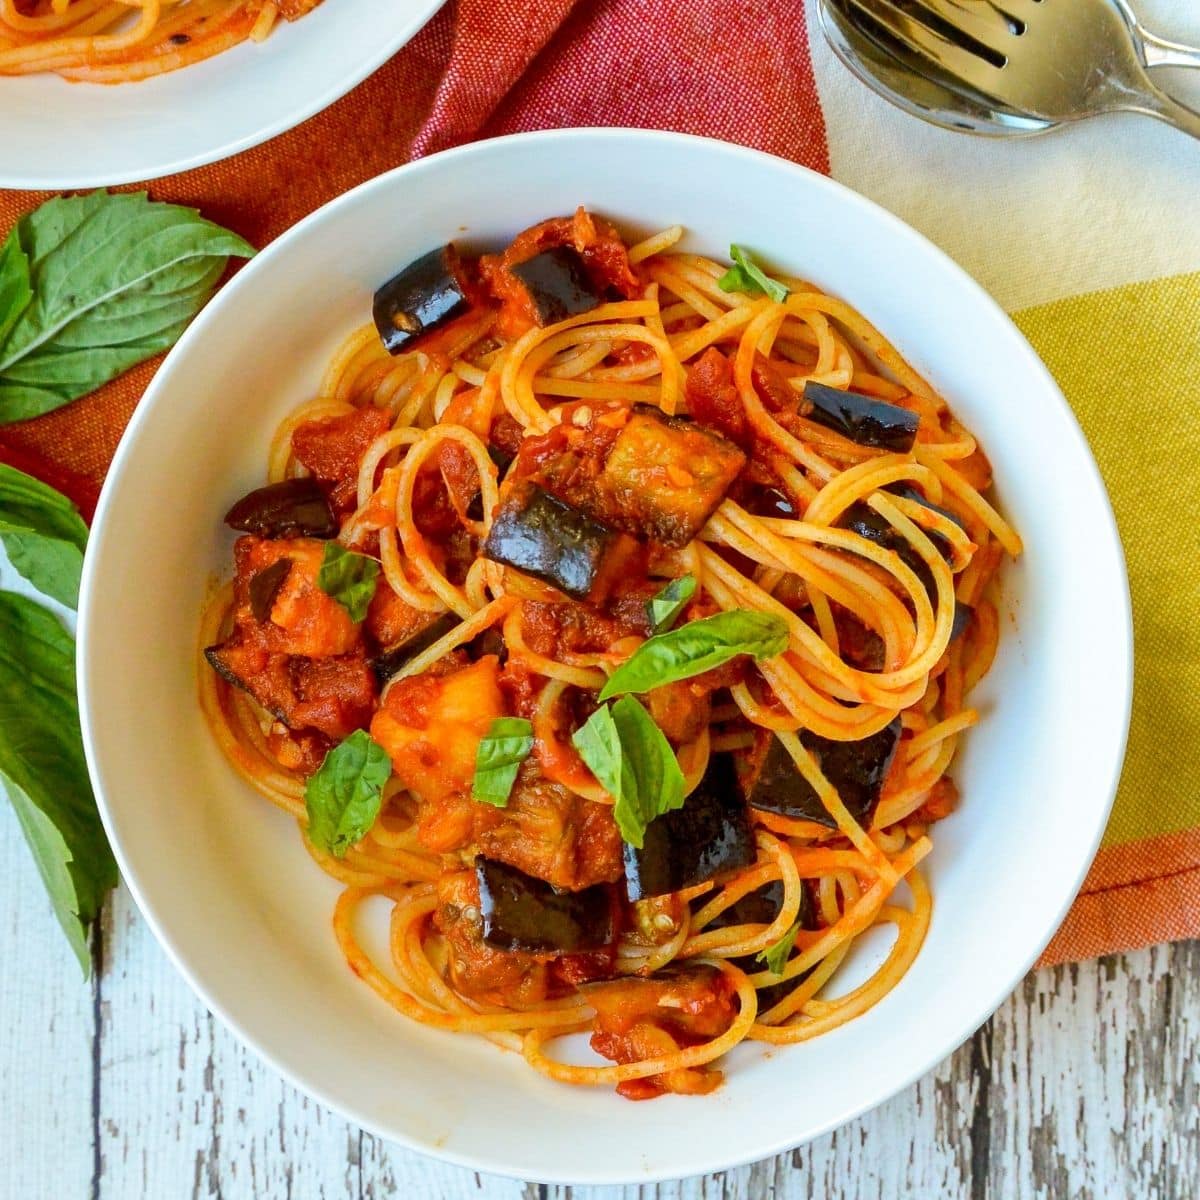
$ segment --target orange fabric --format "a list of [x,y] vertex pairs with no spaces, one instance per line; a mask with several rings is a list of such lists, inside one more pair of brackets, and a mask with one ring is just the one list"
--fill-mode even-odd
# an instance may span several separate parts
[[1195,937],[1196,915],[1200,910],[1200,869],[1193,865],[1200,860],[1200,828],[1188,830],[1104,848],[1100,851],[1066,920],[1047,948],[1038,965],[1045,966],[1127,950],[1157,942]]

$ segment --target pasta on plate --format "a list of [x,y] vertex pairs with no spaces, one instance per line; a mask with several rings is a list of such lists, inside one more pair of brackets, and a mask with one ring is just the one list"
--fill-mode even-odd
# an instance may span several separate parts
[[[372,322],[344,341],[312,400],[283,421],[268,452],[267,483],[236,502],[225,520],[238,531],[234,578],[211,598],[202,623],[201,703],[221,748],[257,789],[295,818],[315,862],[344,885],[332,925],[351,969],[402,1014],[438,1029],[478,1034],[521,1053],[533,1068],[563,1083],[611,1085],[630,1099],[713,1090],[722,1055],[739,1042],[799,1043],[854,1019],[894,987],[920,950],[933,903],[919,866],[932,847],[930,829],[959,802],[949,771],[960,736],[979,719],[967,700],[997,650],[996,571],[1022,544],[987,498],[992,472],[976,440],[883,335],[849,305],[803,280],[768,272],[738,245],[731,265],[682,251],[678,226],[630,246],[612,224],[582,209],[528,228],[501,252],[471,259],[447,244],[410,264],[376,292]],[[889,952],[866,981],[836,996],[829,986],[857,938],[878,925],[895,929]],[[373,962],[356,937],[355,910],[373,895],[391,902],[390,962]],[[554,1054],[555,1038],[584,1032],[600,1061],[580,1066]]]

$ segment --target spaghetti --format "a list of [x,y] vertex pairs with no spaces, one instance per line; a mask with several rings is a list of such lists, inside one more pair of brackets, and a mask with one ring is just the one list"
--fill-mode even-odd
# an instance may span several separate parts
[[322,0],[0,0],[0,76],[53,72],[69,80],[108,84],[133,82],[183,68],[223,52],[246,41],[263,42],[280,19],[295,20],[312,10]]
[[[209,603],[202,629],[202,707],[225,754],[258,790],[296,819],[315,862],[345,886],[332,923],[350,968],[400,1013],[438,1029],[479,1034],[520,1053],[535,1070],[564,1083],[612,1085],[629,1098],[710,1091],[722,1078],[714,1063],[739,1041],[801,1042],[851,1020],[883,998],[914,961],[929,925],[932,899],[920,871],[934,825],[958,804],[949,770],[959,739],[980,717],[965,701],[997,650],[996,569],[1021,541],[988,500],[990,465],[944,402],[857,311],[800,280],[765,277],[679,250],[678,226],[628,248],[613,227],[584,211],[528,229],[501,254],[466,262],[449,246],[418,260],[376,294],[375,324],[347,338],[311,402],[283,424],[271,450],[268,485],[234,506],[237,577]],[[339,848],[313,824],[312,780],[349,736],[365,728],[392,768],[372,820]],[[583,727],[639,706],[668,760],[634,832],[625,793],[638,755],[622,740],[629,777],[603,771]],[[857,941],[876,926],[895,930],[890,949],[868,978],[838,996],[831,986]],[[510,721],[529,732],[500,791],[479,792],[485,742]],[[389,963],[372,961],[354,931],[358,905],[379,894],[392,903]],[[746,624],[779,635],[761,652],[742,645],[689,666],[687,640]],[[343,550],[356,556],[372,596],[359,610],[325,576]],[[556,1038],[583,1032],[609,1065],[572,1065],[553,1053]],[[672,665],[613,703],[606,691],[658,659]]]

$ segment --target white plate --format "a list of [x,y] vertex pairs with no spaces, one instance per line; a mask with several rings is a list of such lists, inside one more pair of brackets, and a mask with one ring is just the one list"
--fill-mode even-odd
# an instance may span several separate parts
[[149,180],[223,159],[283,133],[338,100],[404,46],[441,6],[444,0],[328,0],[294,24],[282,20],[262,44],[246,43],[186,69],[133,84],[111,86],[68,82],[51,75],[0,77],[0,188],[62,190]]
[[[852,1118],[925,1073],[964,1040],[1010,992],[1058,926],[1092,857],[1109,811],[1122,758],[1130,701],[1131,629],[1122,555],[1109,504],[1080,430],[1045,368],[1005,315],[958,267],[903,223],[827,178],[750,150],[679,135],[614,129],[537,133],[473,145],[418,162],[364,185],[306,219],[247,266],[207,309],[164,363],[123,440],[104,491],[85,569],[80,615],[80,696],[93,780],[124,876],[155,933],[200,996],[242,1039],[298,1086],[373,1132],[459,1164],[525,1178],[598,1184],[706,1173],[785,1150]],[[484,1041],[420,1028],[391,1010],[348,971],[330,935],[330,912],[339,888],[310,863],[292,824],[241,782],[213,745],[196,706],[195,635],[209,575],[228,570],[230,537],[219,521],[228,503],[263,479],[266,450],[277,421],[311,392],[338,340],[369,317],[372,290],[394,270],[451,236],[497,245],[528,224],[583,203],[639,232],[680,221],[696,247],[721,255],[730,239],[748,243],[768,262],[813,280],[862,309],[945,393],[991,455],[1002,504],[1026,539],[1027,555],[1007,573],[1000,655],[976,698],[984,714],[953,770],[965,798],[960,812],[937,826],[929,869],[936,906],[926,946],[899,986],[865,1016],[811,1043],[770,1051],[746,1044],[730,1057],[727,1083],[709,1098],[666,1097],[645,1105],[550,1082]]]

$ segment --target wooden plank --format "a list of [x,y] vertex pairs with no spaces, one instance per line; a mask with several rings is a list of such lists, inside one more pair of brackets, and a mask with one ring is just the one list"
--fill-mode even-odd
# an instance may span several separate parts
[[357,1200],[391,1200],[402,1197],[406,1200],[537,1200],[540,1194],[537,1184],[524,1184],[492,1175],[485,1175],[444,1164],[369,1135],[363,1135],[361,1154],[362,1184]]
[[299,1094],[245,1050],[198,1002],[161,951],[123,888],[113,903],[110,967],[102,982],[101,1064],[101,1140],[103,1167],[99,1199],[137,1197],[249,1198],[256,1197],[338,1198],[359,1196],[358,1131]]
[[16,819],[0,787],[0,991],[0,1190],[0,1197],[88,1197],[96,1167],[93,1152],[93,1046],[95,982],[86,983],[55,918]]

